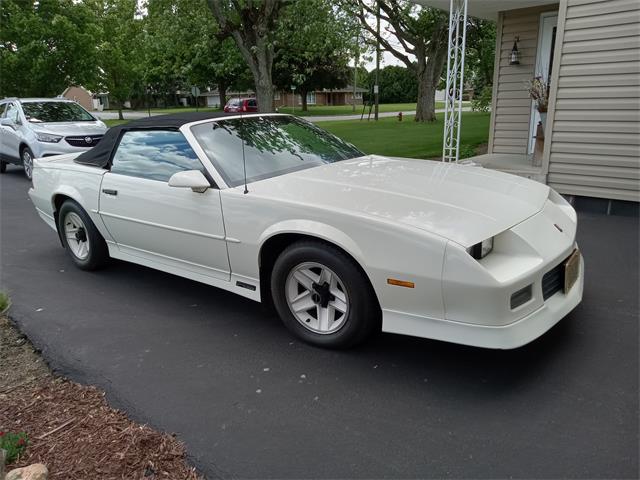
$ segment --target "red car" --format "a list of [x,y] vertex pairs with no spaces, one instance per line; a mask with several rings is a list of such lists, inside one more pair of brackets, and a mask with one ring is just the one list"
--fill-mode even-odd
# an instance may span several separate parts
[[247,98],[243,99],[237,98],[233,98],[228,101],[224,108],[224,112],[230,113],[239,112],[258,112],[257,102],[255,98]]

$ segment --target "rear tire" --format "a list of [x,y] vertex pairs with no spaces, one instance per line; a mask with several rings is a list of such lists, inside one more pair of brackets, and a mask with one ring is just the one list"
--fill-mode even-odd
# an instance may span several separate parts
[[271,289],[274,305],[285,326],[296,336],[306,342],[320,347],[337,349],[350,347],[362,342],[380,326],[381,312],[374,292],[368,279],[353,259],[334,246],[322,242],[305,240],[293,244],[284,250],[275,262],[271,277]]
[[109,258],[108,248],[103,238],[85,211],[74,200],[67,200],[62,204],[58,217],[58,231],[65,247],[71,258],[78,268],[85,270],[95,270],[105,266]]
[[7,163],[3,161],[0,161],[0,174],[4,174],[6,171]]

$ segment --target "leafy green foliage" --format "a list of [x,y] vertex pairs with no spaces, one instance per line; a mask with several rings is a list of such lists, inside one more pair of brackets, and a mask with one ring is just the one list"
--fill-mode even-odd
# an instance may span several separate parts
[[111,99],[121,105],[133,95],[136,89],[136,84],[141,84],[142,74],[141,69],[142,65],[140,47],[143,30],[143,22],[137,7],[137,0],[95,0],[94,6],[97,17],[102,29],[100,41],[97,46],[100,64],[99,84],[108,91]]
[[220,92],[230,88],[247,89],[250,85],[250,72],[232,39],[220,39],[218,25],[207,6],[205,0],[150,0],[147,9],[144,48],[145,62],[144,79],[154,92],[174,92],[178,90],[189,91],[191,86],[197,86],[202,90],[219,88]]
[[0,292],[0,312],[2,312],[9,306],[10,302],[9,295],[4,292]]
[[0,96],[53,96],[61,94],[70,84],[91,84],[96,80],[98,71],[96,67],[98,56],[95,46],[99,33],[99,25],[88,3],[69,0],[1,0],[0,5]]
[[[380,87],[380,103],[395,103],[416,102],[418,91],[418,82],[415,73],[405,67],[397,66],[388,66],[380,70],[378,79],[378,83]],[[370,73],[369,83],[374,83],[375,71]]]
[[287,90],[294,84],[303,98],[303,110],[306,110],[306,92],[324,88],[330,89],[345,87],[352,79],[353,71],[348,65],[357,46],[358,21],[344,11],[336,8],[332,0],[296,0],[285,9],[279,23],[277,35],[278,48],[276,54],[274,73],[274,82],[279,88]]
[[496,41],[496,28],[495,23],[490,21],[477,19],[471,17],[468,22],[467,29],[467,42],[465,62],[465,80],[472,85],[476,95],[480,94],[486,86],[491,86],[493,81]]
[[25,432],[13,433],[0,431],[0,448],[6,451],[5,464],[12,464],[24,451],[28,444],[28,436]]
[[482,112],[489,112],[490,110],[492,98],[492,88],[489,84],[482,89],[481,94],[471,99],[471,107],[473,111]]

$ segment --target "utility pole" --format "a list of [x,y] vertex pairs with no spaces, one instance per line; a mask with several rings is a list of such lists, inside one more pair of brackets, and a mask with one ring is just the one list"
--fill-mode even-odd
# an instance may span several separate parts
[[352,111],[355,113],[356,109],[356,96],[358,76],[359,52],[359,47],[360,35],[359,30],[356,36],[356,44],[354,64],[353,85]]
[[376,30],[376,71],[375,76],[374,95],[375,103],[374,118],[376,122],[379,117],[379,83],[380,57],[380,17],[381,13],[380,0],[377,0]]

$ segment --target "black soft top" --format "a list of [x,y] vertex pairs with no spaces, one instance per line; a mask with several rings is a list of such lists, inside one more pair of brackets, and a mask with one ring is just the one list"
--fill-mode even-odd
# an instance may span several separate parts
[[[185,124],[201,120],[214,119],[227,116],[237,116],[237,113],[211,112],[186,112],[180,113],[147,117],[142,119],[134,120],[128,123],[111,127],[105,134],[95,147],[81,154],[74,159],[76,163],[110,169],[112,154],[118,143],[121,136],[124,132],[133,130],[156,129],[165,129],[176,130]],[[254,116],[257,114],[242,114],[248,116]]]

